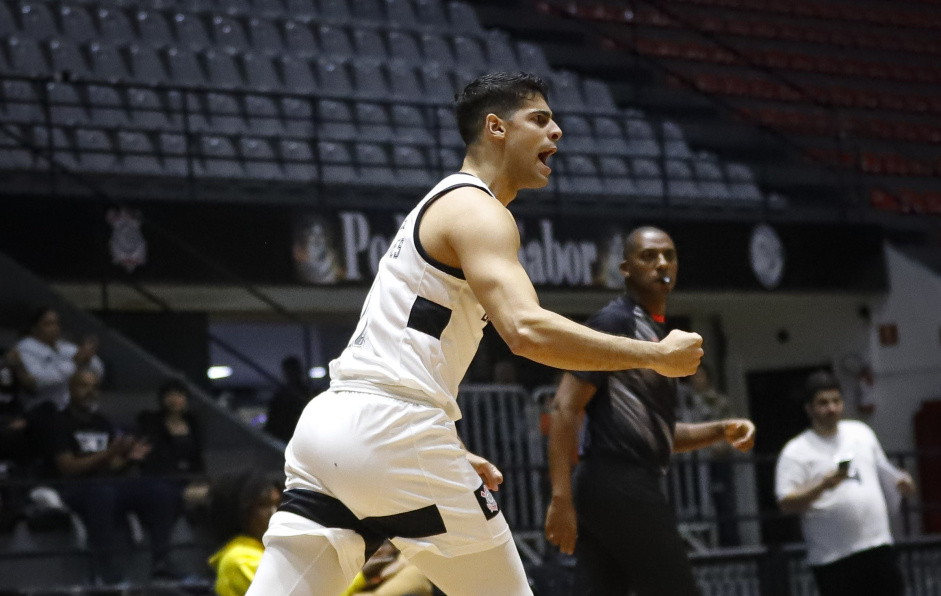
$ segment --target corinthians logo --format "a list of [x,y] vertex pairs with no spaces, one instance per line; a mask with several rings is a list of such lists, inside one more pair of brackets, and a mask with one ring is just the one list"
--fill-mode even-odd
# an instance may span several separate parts
[[492,512],[497,512],[499,508],[497,503],[495,499],[489,490],[486,486],[482,488],[480,495],[484,498],[487,508]]
[[109,246],[113,264],[122,266],[129,272],[146,263],[147,257],[147,243],[140,230],[141,222],[140,213],[122,208],[110,210],[107,215],[107,221],[112,227],[112,234],[109,242]]

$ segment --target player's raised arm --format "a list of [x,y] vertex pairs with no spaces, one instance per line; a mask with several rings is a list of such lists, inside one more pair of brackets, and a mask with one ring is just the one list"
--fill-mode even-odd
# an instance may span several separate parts
[[[446,245],[445,252],[452,252],[477,298],[486,310],[495,328],[514,353],[549,366],[563,369],[608,371],[632,368],[650,368],[666,376],[688,376],[696,370],[702,357],[701,336],[675,330],[660,343],[646,342],[597,332],[541,307],[531,281],[518,259],[520,238],[513,216],[500,202],[476,188],[462,188],[449,193],[430,208],[422,225],[422,241],[427,230],[432,237],[438,229]],[[460,222],[460,225],[442,225],[445,221]]]

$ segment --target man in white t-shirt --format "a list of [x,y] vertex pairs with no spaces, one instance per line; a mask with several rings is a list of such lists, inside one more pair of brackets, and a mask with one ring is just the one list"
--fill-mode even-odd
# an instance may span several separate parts
[[911,475],[890,464],[873,430],[860,421],[841,420],[844,404],[839,385],[833,375],[826,371],[818,371],[809,376],[806,389],[805,408],[811,420],[811,427],[787,443],[778,460],[776,471],[776,493],[779,505],[784,512],[800,514],[808,556],[821,596],[901,596],[904,591],[904,582],[896,562],[889,525],[888,510],[880,479],[890,482],[904,497],[916,491]]

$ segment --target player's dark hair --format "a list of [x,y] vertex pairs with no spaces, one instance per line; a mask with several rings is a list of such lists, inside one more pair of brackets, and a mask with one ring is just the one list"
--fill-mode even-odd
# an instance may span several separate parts
[[47,305],[43,305],[35,308],[30,312],[27,322],[26,334],[31,333],[44,317],[51,312],[57,312],[55,308]]
[[484,119],[492,112],[501,118],[505,118],[521,107],[524,102],[539,95],[548,100],[548,85],[538,76],[523,72],[510,73],[500,72],[482,75],[466,86],[456,98],[456,114],[460,136],[468,147],[478,139]]
[[840,390],[840,386],[838,381],[830,370],[821,369],[810,374],[805,383],[804,392],[803,396],[805,405],[812,403],[816,396],[819,392],[833,389]]

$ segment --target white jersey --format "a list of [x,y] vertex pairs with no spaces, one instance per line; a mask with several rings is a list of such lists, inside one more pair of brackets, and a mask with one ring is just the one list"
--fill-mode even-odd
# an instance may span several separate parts
[[405,218],[388,251],[380,261],[377,274],[363,307],[360,320],[351,341],[338,358],[330,363],[331,389],[335,391],[352,391],[388,395],[442,408],[452,421],[462,417],[456,399],[458,387],[475,355],[488,318],[460,270],[436,261],[422,247],[419,237],[419,226],[423,215],[432,202],[451,190],[467,186],[478,187],[493,196],[489,188],[477,177],[465,172],[444,177]]

